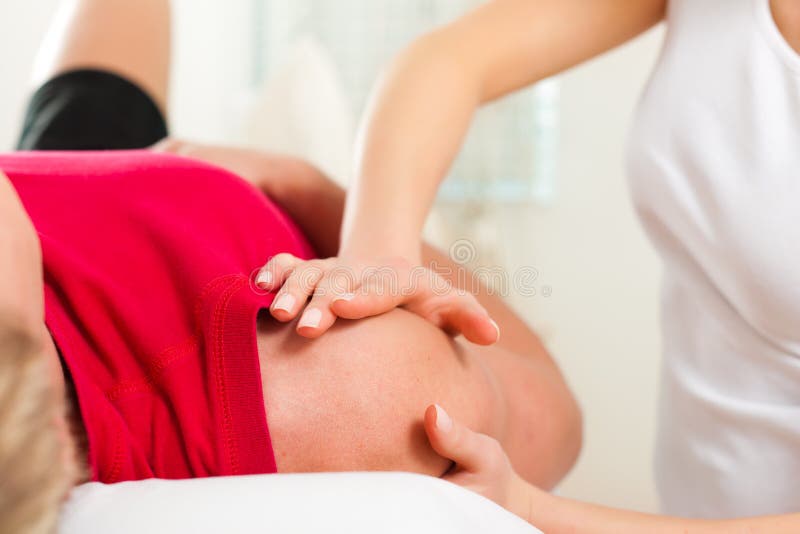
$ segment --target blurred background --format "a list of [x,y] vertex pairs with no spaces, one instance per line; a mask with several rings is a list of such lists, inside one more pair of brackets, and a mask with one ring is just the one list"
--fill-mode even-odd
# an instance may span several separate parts
[[[631,44],[517,95],[482,112],[442,193],[428,228],[429,237],[445,249],[467,243],[465,260],[474,266],[529,274],[526,292],[507,287],[509,300],[538,331],[566,373],[585,414],[585,447],[578,465],[560,488],[562,495],[645,511],[657,510],[651,463],[660,358],[658,331],[658,262],[635,218],[626,187],[624,152],[628,123],[661,44],[664,29],[657,28]],[[170,118],[173,135],[203,142],[245,145],[307,157],[342,183],[348,182],[355,131],[370,87],[385,62],[414,36],[458,15],[481,2],[470,0],[175,0],[174,60]],[[30,92],[29,77],[36,52],[58,0],[0,3],[0,151],[12,149]]]

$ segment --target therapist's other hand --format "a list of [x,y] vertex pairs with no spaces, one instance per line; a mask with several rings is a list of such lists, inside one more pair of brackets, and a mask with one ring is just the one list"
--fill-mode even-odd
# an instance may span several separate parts
[[439,455],[455,463],[442,478],[481,495],[491,500],[526,520],[530,514],[530,495],[536,490],[516,473],[507,455],[498,441],[489,436],[475,432],[451,418],[443,408],[437,405],[430,405],[424,414],[424,427],[432,447]]
[[265,290],[279,290],[271,308],[271,313],[278,321],[287,322],[300,316],[297,327],[298,334],[308,338],[319,337],[332,326],[337,318],[355,320],[377,315],[402,307],[422,317],[451,335],[463,334],[465,338],[476,344],[487,345],[495,343],[499,337],[499,328],[473,295],[455,289],[445,280],[430,269],[414,265],[400,258],[366,262],[339,258],[306,261],[289,254],[280,254],[271,259],[256,277],[256,285]]

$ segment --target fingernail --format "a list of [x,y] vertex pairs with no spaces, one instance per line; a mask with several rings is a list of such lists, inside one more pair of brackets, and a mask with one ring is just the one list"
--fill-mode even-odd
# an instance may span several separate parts
[[336,297],[333,301],[333,302],[342,301],[351,301],[355,298],[355,294],[351,293],[346,293]]
[[443,432],[448,432],[452,429],[453,425],[453,421],[447,413],[442,407],[437,404],[435,407],[437,415],[436,420],[436,424],[437,428]]
[[494,320],[490,319],[491,322],[497,332],[497,337],[495,342],[497,342],[500,340],[501,334],[500,328],[499,326]]
[[312,308],[306,310],[301,319],[297,327],[318,328],[320,324],[322,316],[322,312],[318,309]]
[[281,310],[286,312],[291,313],[295,304],[296,300],[294,296],[290,294],[284,294],[278,298],[273,307],[274,310]]
[[272,284],[273,278],[272,273],[268,271],[264,270],[259,273],[256,279],[256,284],[260,286],[267,286]]

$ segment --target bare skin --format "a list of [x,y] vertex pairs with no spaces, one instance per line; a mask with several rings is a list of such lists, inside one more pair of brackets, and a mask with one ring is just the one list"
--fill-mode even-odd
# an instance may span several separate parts
[[770,4],[776,24],[787,42],[796,52],[800,53],[800,3],[795,0],[770,0]]
[[162,111],[166,111],[169,84],[171,41],[171,13],[169,0],[139,0],[132,2],[125,0],[62,0],[40,50],[34,70],[33,83],[38,86],[61,73],[71,70],[89,68],[110,71],[131,80],[150,94]]

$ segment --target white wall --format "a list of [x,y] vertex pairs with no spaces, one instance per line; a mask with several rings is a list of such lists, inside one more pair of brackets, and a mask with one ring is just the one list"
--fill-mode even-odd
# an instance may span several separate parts
[[[489,236],[477,236],[453,223],[449,234],[495,241],[508,251],[501,258],[508,268],[529,265],[539,269],[541,284],[553,287],[552,297],[514,298],[515,305],[532,321],[562,365],[583,406],[586,419],[586,445],[577,468],[561,488],[563,494],[604,503],[646,510],[656,509],[650,462],[654,427],[659,345],[656,321],[658,268],[656,258],[644,239],[629,203],[622,165],[624,136],[635,101],[658,50],[661,33],[658,29],[645,38],[563,76],[562,149],[556,201],[552,207],[492,209]],[[246,100],[244,88],[250,77],[246,1],[226,2],[224,11],[217,0],[177,0],[176,66],[172,102],[172,124],[177,134],[207,141],[236,140],[236,125]],[[56,0],[24,2],[0,1],[0,151],[12,147],[27,94],[27,79],[36,48]]]
[[32,2],[11,0],[0,0],[0,151],[11,149],[16,142],[26,101],[30,94],[28,82],[34,58],[39,43],[49,22],[49,15],[57,4],[57,0],[37,0]]
[[552,298],[536,298],[523,309],[542,330],[552,351],[562,365],[583,406],[586,419],[584,453],[576,469],[563,486],[564,494],[603,503],[651,511],[656,509],[651,463],[658,370],[660,361],[657,316],[658,262],[635,218],[629,198],[623,164],[624,141],[633,109],[660,46],[663,31],[657,30],[640,40],[563,76],[563,127],[557,199],[552,207],[533,211],[526,220],[528,260],[541,271],[542,283],[553,286]]
[[173,66],[170,123],[173,135],[191,138],[198,141],[211,142],[228,141],[237,138],[238,128],[248,102],[247,88],[251,78],[250,50],[251,46],[250,1],[230,0],[223,3],[218,0],[173,0],[174,11]]

